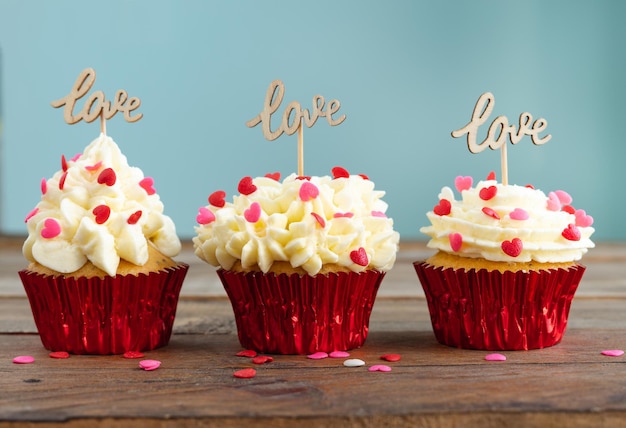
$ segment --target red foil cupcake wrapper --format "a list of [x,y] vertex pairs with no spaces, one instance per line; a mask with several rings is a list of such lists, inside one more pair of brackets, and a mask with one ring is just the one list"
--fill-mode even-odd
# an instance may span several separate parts
[[343,351],[359,347],[365,342],[368,333],[370,316],[378,289],[384,277],[385,272],[369,271],[358,273],[337,273],[313,276],[291,274],[238,273],[219,269],[218,274],[232,304],[237,326],[239,341],[244,348],[264,353],[289,354],[310,354],[316,352]]
[[585,270],[585,266],[577,265],[570,268],[523,272],[480,271],[448,268],[435,268],[423,262],[415,262],[414,266],[425,293],[435,336],[440,343],[459,348],[489,350],[522,350],[537,349],[552,346],[560,342],[566,329],[571,302]]
[[180,262],[177,267],[154,273],[100,278],[76,278],[37,274],[22,269],[19,274],[29,300],[34,318],[43,346],[51,351],[65,351],[75,354],[121,354],[127,351],[146,351],[167,345],[171,335],[180,291],[189,266]]

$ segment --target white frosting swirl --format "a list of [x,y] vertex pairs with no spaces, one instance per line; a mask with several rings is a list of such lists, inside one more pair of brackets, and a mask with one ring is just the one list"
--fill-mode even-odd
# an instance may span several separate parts
[[42,181],[42,195],[41,200],[27,218],[26,222],[29,235],[23,246],[23,253],[26,258],[61,273],[72,273],[89,261],[109,275],[114,276],[121,258],[142,267],[147,261],[149,241],[163,254],[171,257],[180,253],[181,245],[171,218],[163,214],[163,204],[152,187],[152,178],[145,178],[140,168],[129,166],[126,159],[112,138],[102,134],[85,148],[84,153],[68,161],[63,160],[61,170],[56,172],[52,178]]
[[195,228],[197,235],[193,240],[196,255],[211,265],[229,269],[239,260],[244,269],[259,267],[266,274],[275,261],[289,262],[293,268],[301,267],[310,275],[318,274],[323,265],[334,264],[359,272],[367,269],[385,271],[390,270],[395,261],[400,236],[393,228],[393,220],[384,216],[388,205],[380,199],[384,195],[384,191],[375,191],[373,182],[358,175],[336,178],[325,176],[300,179],[293,173],[282,182],[266,177],[258,177],[251,180],[256,189],[251,194],[234,196],[232,203],[224,202],[224,207],[210,206],[200,208],[198,220],[201,224]]
[[[493,261],[554,263],[578,261],[595,244],[589,239],[594,230],[591,226],[593,219],[582,210],[576,210],[570,206],[571,197],[563,191],[550,192],[548,197],[541,190],[513,185],[504,185],[493,180],[480,181],[476,186],[461,191],[462,199],[456,201],[451,187],[444,187],[439,196],[440,204],[426,214],[432,225],[420,228],[420,232],[430,236],[428,247],[465,257],[478,257]],[[449,214],[445,201],[450,203]]]

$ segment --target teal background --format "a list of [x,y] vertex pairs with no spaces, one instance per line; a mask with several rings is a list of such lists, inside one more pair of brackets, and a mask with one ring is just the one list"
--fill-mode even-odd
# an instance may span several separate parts
[[105,2],[0,0],[0,232],[13,235],[25,234],[24,217],[40,199],[39,181],[60,169],[61,154],[72,157],[99,135],[99,123],[66,125],[61,109],[52,109],[50,101],[66,96],[80,71],[91,66],[98,72],[95,87],[111,99],[118,88],[142,99],[143,120],[127,124],[119,114],[107,123],[107,133],[118,143],[130,162],[155,179],[155,185],[182,238],[192,237],[198,207],[206,204],[208,194],[221,188],[232,196],[240,177],[279,171],[285,176],[297,169],[296,136],[283,136],[272,142],[264,140],[260,126],[250,129],[244,123],[260,112],[269,82],[281,78],[286,89],[282,108],[293,99],[308,107],[315,94],[340,101],[345,123],[332,128],[323,120],[304,131],[306,175],[327,175],[335,164],[369,176],[386,195],[390,214],[403,240],[423,239],[419,232],[443,185],[452,185],[456,175],[472,175],[476,181],[494,170],[500,175],[499,151],[470,154],[464,139],[452,139],[450,132],[465,125],[479,96],[488,90],[496,96],[493,117],[504,114],[513,122],[525,111],[547,120],[552,140],[543,146],[534,146],[528,137],[508,149],[510,183],[532,184],[546,192],[563,188],[573,196],[575,206],[595,216],[595,241],[626,239],[622,220],[624,207],[621,176],[626,151],[624,138],[626,55],[626,2],[618,1],[353,1],[153,1],[109,0]]

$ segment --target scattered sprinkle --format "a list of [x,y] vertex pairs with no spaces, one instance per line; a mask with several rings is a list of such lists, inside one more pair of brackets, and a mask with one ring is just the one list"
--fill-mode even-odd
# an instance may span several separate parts
[[333,216],[335,218],[351,218],[355,215],[351,212],[347,212],[345,213],[334,213]]
[[61,233],[61,227],[58,221],[52,218],[47,218],[44,222],[44,226],[41,231],[41,236],[47,239],[51,239],[57,236]]
[[100,161],[95,164],[91,166],[85,166],[85,169],[90,172],[94,172],[98,170],[102,165],[102,161]]
[[62,169],[65,173],[67,171],[68,167],[67,161],[64,155],[62,155],[61,158],[61,163]]
[[334,179],[341,178],[349,178],[350,176],[349,172],[345,169],[339,166],[336,166],[331,169],[331,171]]
[[257,190],[257,187],[253,184],[253,180],[251,176],[247,176],[243,178],[239,181],[238,187],[238,191],[243,195],[249,195],[253,193]]
[[395,362],[400,361],[401,357],[401,355],[399,354],[385,354],[380,357],[380,359],[390,362]]
[[496,180],[496,175],[494,171],[489,171],[491,172],[487,175],[486,179],[489,180]]
[[561,209],[561,202],[558,197],[554,192],[549,192],[548,197],[547,205],[547,209],[551,211],[560,211]]
[[625,351],[616,349],[614,350],[605,350],[601,352],[602,355],[614,357],[622,356],[625,353],[623,352]]
[[160,367],[161,363],[161,361],[148,359],[149,360],[143,360],[139,362],[139,367],[142,369],[146,371],[150,371],[155,370]]
[[276,172],[272,173],[268,173],[264,175],[266,176],[264,177],[272,179],[276,181],[279,181],[281,176],[280,172]]
[[37,214],[39,210],[39,208],[35,207],[37,208],[35,208],[29,212],[25,219],[25,222],[28,222],[28,220]]
[[216,207],[221,208],[225,206],[225,198],[226,194],[223,190],[219,190],[214,192],[208,197],[208,201],[211,205]]
[[348,359],[343,362],[343,364],[344,366],[349,367],[360,367],[365,365],[365,363],[363,360],[359,359]]
[[123,358],[130,359],[135,359],[142,358],[145,356],[144,353],[137,351],[128,351],[123,354]]
[[64,172],[61,177],[59,181],[59,189],[62,190],[64,189],[64,185],[67,177],[67,172]]
[[510,219],[517,220],[521,221],[526,220],[530,217],[527,211],[521,208],[515,208],[509,215]]
[[581,237],[581,235],[580,231],[576,226],[575,224],[569,224],[562,232],[562,236],[566,239],[572,241],[579,241]]
[[388,365],[376,364],[378,365],[373,365],[368,368],[368,371],[373,372],[389,372],[392,370],[391,367],[387,366]]
[[108,186],[113,186],[116,182],[116,176],[115,171],[111,168],[107,168],[103,170],[102,170],[97,179],[98,184],[104,184]]
[[68,352],[64,351],[56,351],[49,353],[49,357],[55,359],[66,359],[70,356]]
[[154,187],[154,179],[151,177],[144,177],[139,183],[140,186],[145,190],[148,195],[152,195],[156,194],[156,191]]
[[433,212],[437,215],[442,216],[449,215],[451,211],[451,204],[449,200],[445,199],[441,199],[438,205],[437,205],[433,208]]
[[34,357],[30,356],[17,356],[13,359],[13,363],[16,364],[30,364],[34,362],[35,361]]
[[252,361],[255,364],[263,364],[273,362],[273,357],[269,356],[260,355],[253,358]]
[[359,249],[351,251],[350,256],[351,260],[356,264],[360,266],[368,266],[369,262],[369,260],[366,252],[364,248],[360,247]]
[[41,191],[42,195],[45,195],[47,192],[47,180],[44,178],[42,178],[40,186],[41,187]]
[[327,358],[329,355],[328,353],[324,352],[315,352],[315,353],[307,355],[307,358],[311,359],[315,359],[315,360]]
[[330,355],[327,355],[331,358],[346,358],[350,356],[351,355],[347,352],[343,351],[334,351],[328,354]]
[[95,217],[95,222],[98,224],[102,224],[106,222],[110,216],[111,210],[109,206],[102,204],[104,205],[99,205],[95,207],[92,211]]
[[241,357],[246,357],[253,358],[257,356],[257,352],[253,350],[243,350],[234,355]]
[[244,216],[247,221],[251,223],[255,223],[260,219],[261,215],[261,207],[259,203],[257,202],[253,202],[250,206],[249,208],[244,211]]
[[312,183],[306,181],[302,183],[302,184],[299,190],[299,197],[303,202],[307,202],[312,200],[316,198],[319,194],[319,189]]
[[375,211],[375,210],[371,212],[371,215],[374,217],[387,218],[386,214],[385,213],[380,211]]
[[507,359],[505,355],[497,353],[493,353],[485,356],[484,359],[487,361],[506,361],[506,359]]
[[458,192],[460,193],[465,190],[469,190],[473,184],[473,180],[471,176],[457,176],[455,179],[455,186]]
[[141,217],[142,215],[142,210],[139,210],[132,214],[131,214],[127,220],[127,222],[128,224],[133,225],[137,223]]
[[497,187],[495,186],[490,186],[482,188],[479,192],[479,196],[481,199],[486,201],[492,199],[496,196],[497,192]]
[[502,251],[506,254],[511,257],[518,257],[521,253],[523,249],[523,244],[520,238],[514,238],[510,241],[506,240],[502,242],[501,247]]
[[592,216],[587,215],[585,211],[586,210],[579,209],[574,211],[574,213],[576,220],[576,226],[583,227],[588,227],[592,225],[594,221]]
[[251,368],[247,368],[240,370],[236,371],[233,373],[234,377],[239,378],[245,379],[248,378],[252,378],[256,376],[256,370]]
[[493,209],[489,207],[483,207],[482,210],[483,213],[497,220],[501,219],[497,212]]
[[198,211],[198,214],[196,218],[197,223],[203,225],[209,224],[215,221],[215,216],[213,212],[207,208],[205,207],[200,207]]
[[326,223],[323,217],[322,217],[318,214],[314,212],[311,212],[311,214],[316,220],[319,225],[323,228],[326,226]]
[[458,252],[461,248],[463,243],[463,238],[461,234],[457,232],[453,232],[449,234],[449,241],[451,248],[454,252]]

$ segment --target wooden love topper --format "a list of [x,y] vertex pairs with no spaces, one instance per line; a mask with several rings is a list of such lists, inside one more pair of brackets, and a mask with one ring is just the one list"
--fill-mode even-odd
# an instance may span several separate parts
[[135,122],[139,120],[144,116],[141,112],[131,117],[131,113],[140,107],[141,103],[140,99],[136,97],[128,98],[128,93],[124,90],[118,90],[113,99],[113,104],[110,100],[106,100],[103,91],[99,90],[92,93],[87,99],[82,109],[75,116],[74,109],[77,101],[88,93],[96,79],[96,74],[93,68],[87,68],[80,73],[71,90],[66,96],[50,103],[55,109],[64,106],[64,119],[67,124],[75,124],[82,120],[88,123],[92,122],[98,118],[101,118],[101,126],[104,132],[105,121],[111,118],[118,112],[122,112],[126,121],[131,122]]
[[550,134],[540,137],[539,133],[545,130],[548,121],[540,117],[531,124],[533,118],[531,114],[527,112],[522,113],[519,118],[519,126],[516,131],[516,124],[509,125],[507,117],[502,115],[495,118],[488,128],[487,135],[481,143],[477,143],[477,135],[479,127],[487,121],[494,107],[495,101],[493,94],[488,92],[480,96],[474,108],[470,122],[463,127],[452,132],[452,137],[457,138],[467,134],[468,149],[473,153],[480,153],[488,147],[493,150],[501,149],[502,184],[508,184],[508,173],[506,147],[507,137],[514,146],[526,135],[530,136],[532,141],[536,145],[546,144],[551,138]]
[[[301,127],[302,121],[309,129],[314,125],[319,117],[326,117],[329,125],[333,126],[341,124],[346,118],[344,114],[334,120],[333,116],[340,108],[340,103],[337,99],[331,100],[325,107],[325,100],[323,96],[319,95],[314,96],[312,101],[313,107],[312,114],[306,109],[303,110],[299,102],[295,101],[290,102],[284,110],[280,126],[274,131],[271,130],[271,115],[277,111],[283,99],[285,90],[283,82],[279,80],[274,80],[270,85],[267,91],[263,109],[257,116],[247,122],[246,125],[251,128],[261,123],[263,132],[266,139],[272,141],[281,136],[285,132],[288,136],[293,134]],[[293,121],[289,121],[293,115]]]

